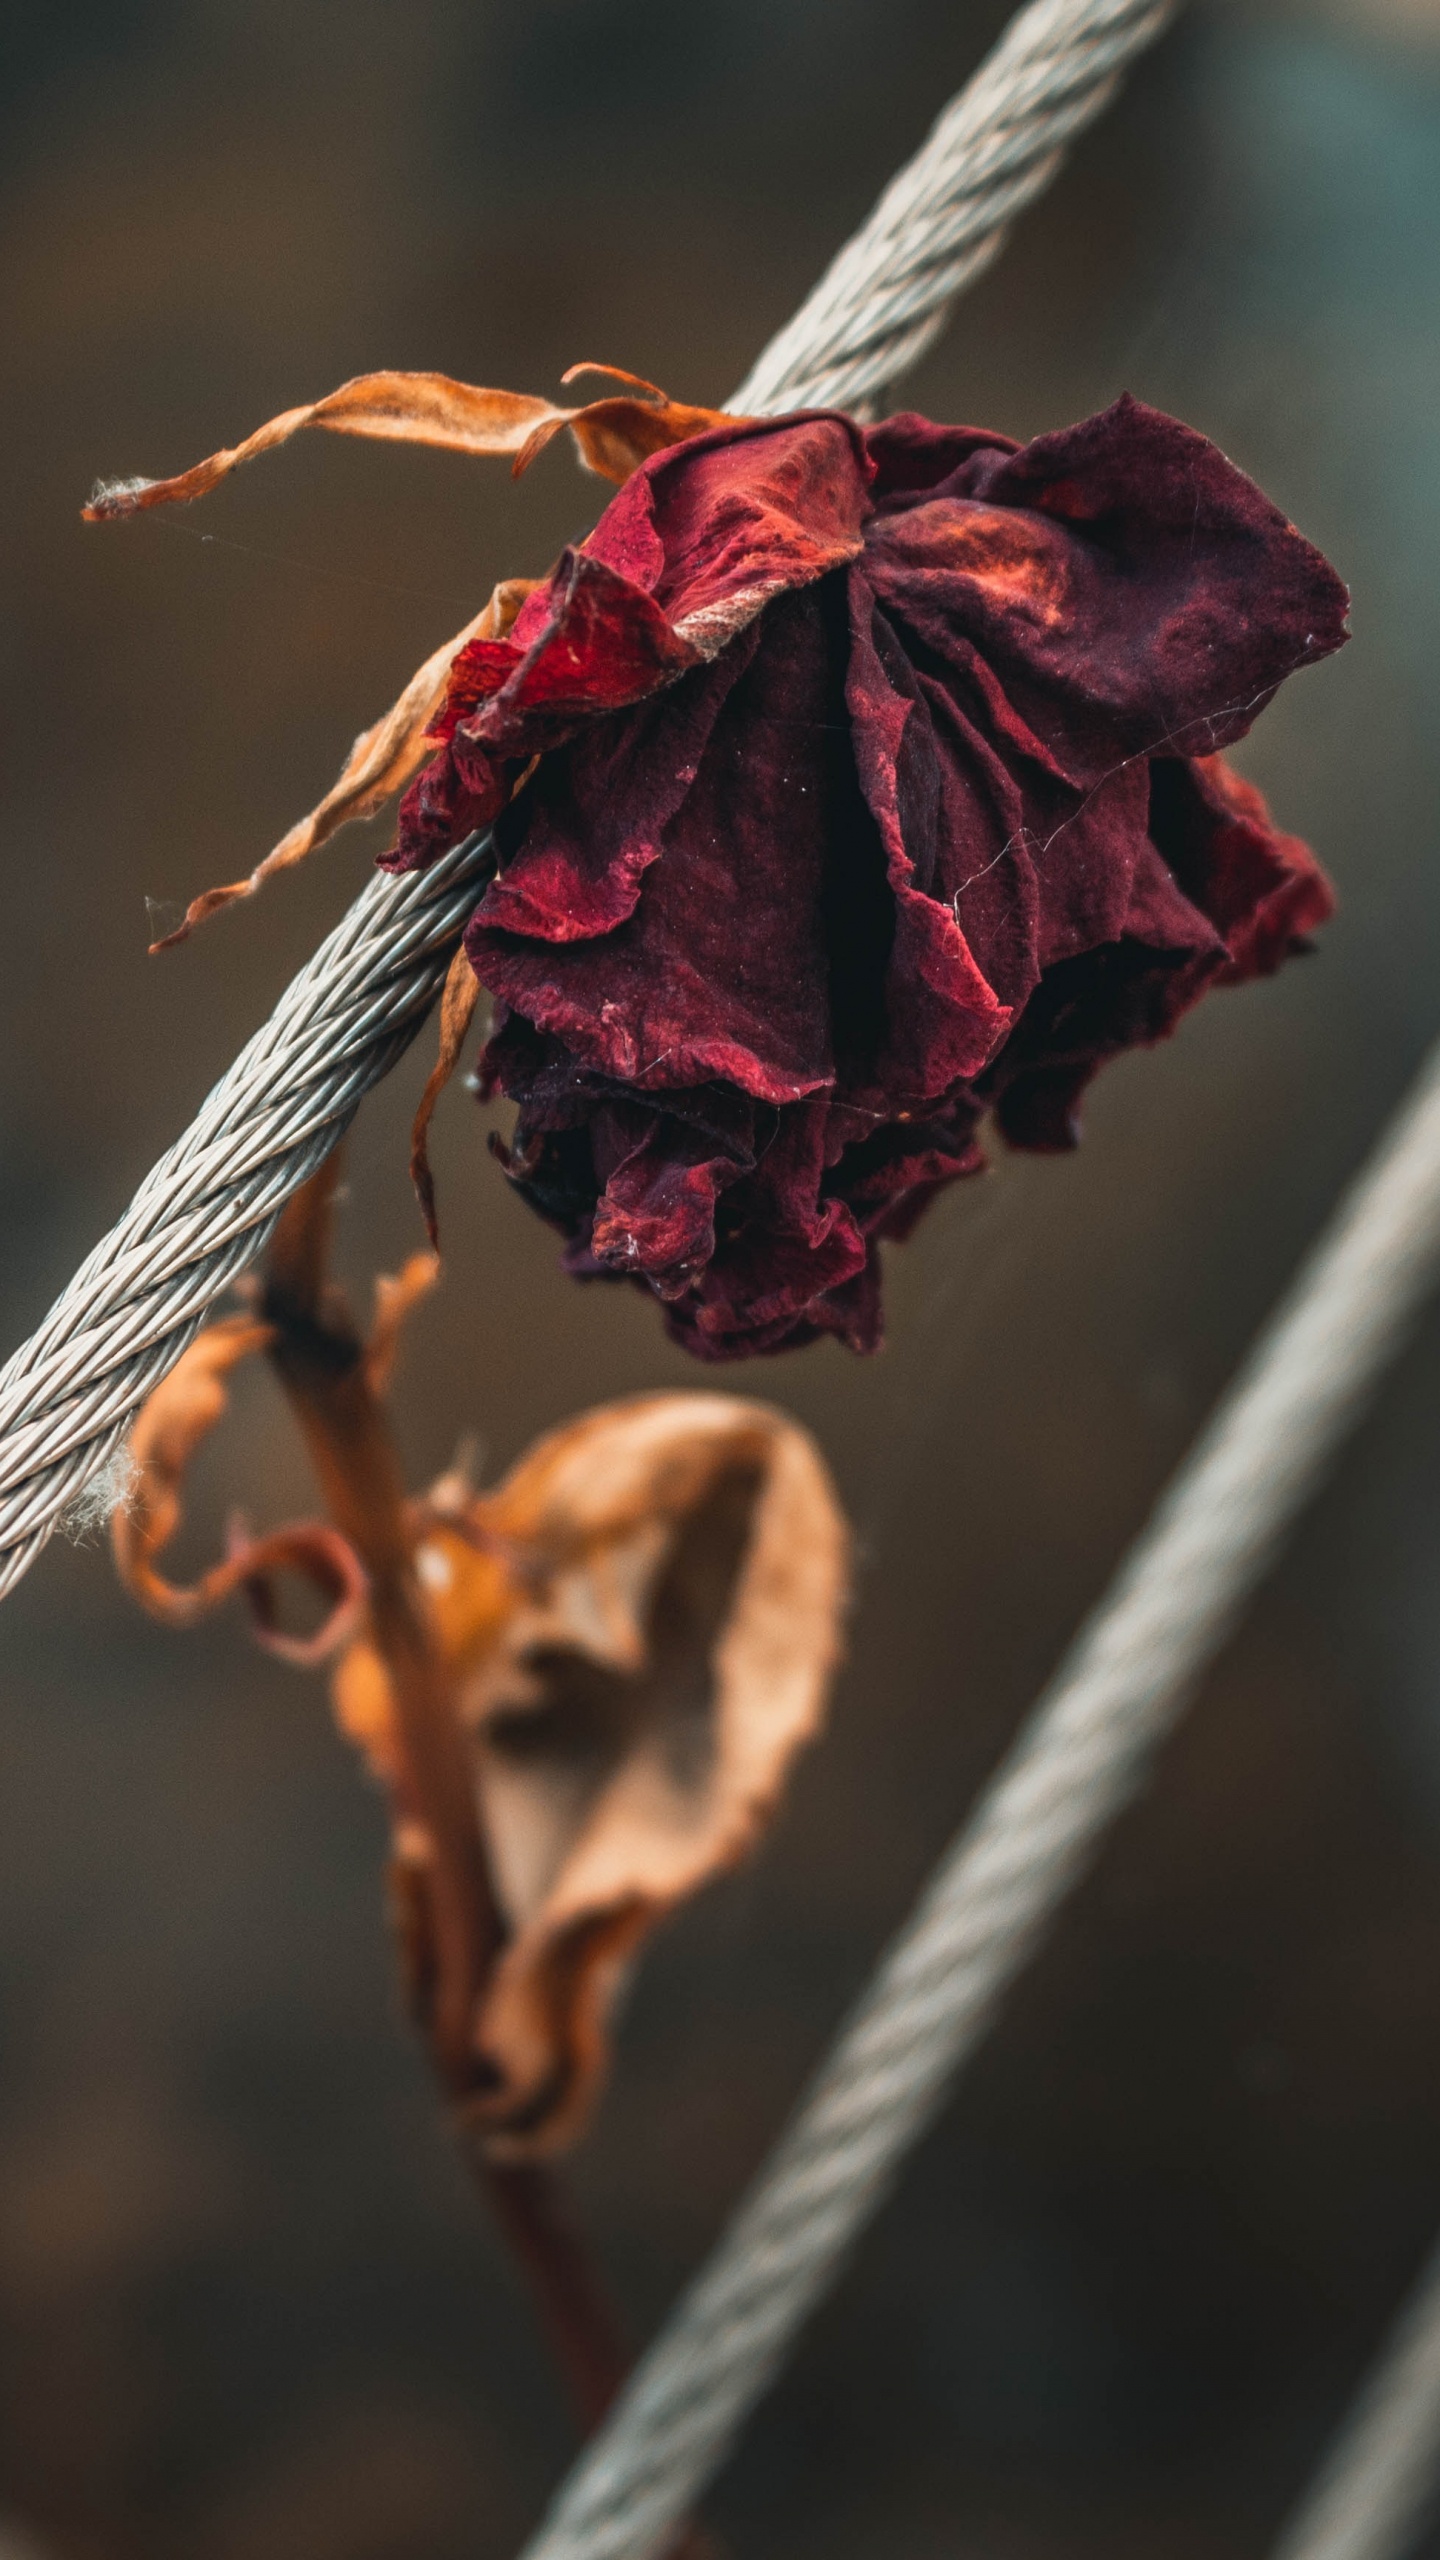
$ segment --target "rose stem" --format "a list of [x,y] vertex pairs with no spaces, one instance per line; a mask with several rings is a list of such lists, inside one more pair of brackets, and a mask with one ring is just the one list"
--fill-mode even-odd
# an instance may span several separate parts
[[631,2355],[583,2235],[554,2172],[542,2163],[494,2163],[467,2145],[473,2176],[486,2194],[513,2257],[529,2280],[536,2315],[567,2385],[583,2433],[589,2434],[610,2407],[630,2369]]
[[364,1347],[341,1292],[325,1276],[337,1164],[333,1154],[283,1211],[268,1255],[259,1311],[274,1330],[271,1358],[296,1415],[332,1519],[356,1550],[368,1575],[370,1632],[389,1674],[411,1815],[426,1828],[433,1846],[428,1915],[433,1930],[435,1974],[431,2031],[440,2070],[458,2092],[473,2073],[472,2025],[485,1976],[504,1933],[481,1842],[466,1746],[415,1579],[401,1473],[382,1408],[366,1373]]
[[[333,1520],[357,1551],[369,1577],[370,1634],[386,1668],[395,1704],[407,1811],[428,1832],[435,1854],[427,1872],[435,1980],[428,2024],[441,2082],[461,2107],[478,2083],[472,2021],[505,1930],[489,1871],[462,1725],[414,1574],[401,1471],[382,1404],[367,1374],[363,1345],[341,1291],[326,1276],[338,1159],[333,1155],[286,1206],[268,1255],[259,1311],[274,1330],[271,1358],[299,1423]],[[462,2145],[467,2164],[531,2290],[537,2318],[565,2379],[583,2432],[594,2426],[620,2387],[631,2360],[596,2269],[552,2171],[543,2165],[490,2163],[471,2138]]]

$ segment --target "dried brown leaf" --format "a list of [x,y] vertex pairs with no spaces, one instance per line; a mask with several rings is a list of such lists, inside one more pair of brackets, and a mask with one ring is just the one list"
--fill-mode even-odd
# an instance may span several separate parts
[[505,638],[523,600],[538,581],[509,579],[497,585],[482,612],[424,661],[387,712],[357,739],[335,783],[313,810],[295,824],[245,879],[207,890],[191,901],[179,925],[149,946],[153,955],[181,943],[213,913],[256,894],[273,874],[301,863],[346,824],[374,815],[407,781],[429,751],[428,728],[443,701],[454,660],[471,640]]
[[[337,1531],[320,1522],[290,1523],[255,1540],[233,1522],[226,1557],[190,1584],[175,1584],[158,1571],[156,1561],[182,1525],[184,1476],[196,1451],[227,1410],[229,1374],[241,1361],[270,1344],[272,1328],[246,1315],[223,1319],[202,1332],[142,1406],[129,1439],[135,1470],[125,1500],[112,1517],[112,1543],[121,1582],[150,1614],[170,1626],[190,1627],[238,1591],[249,1600],[258,1639],[281,1657],[299,1664],[315,1664],[355,1638],[364,1611],[365,1577],[352,1548]],[[327,1616],[311,1637],[294,1637],[279,1629],[273,1578],[288,1570],[311,1584],[328,1603]]]
[[[86,521],[99,522],[206,495],[240,466],[311,428],[357,437],[418,443],[476,455],[516,457],[517,467],[560,427],[571,426],[583,461],[603,476],[622,481],[649,453],[719,421],[726,414],[669,402],[653,385],[640,385],[641,396],[616,396],[572,410],[539,397],[466,384],[434,372],[382,371],[355,377],[327,396],[275,416],[233,448],[222,449],[176,476],[160,479],[138,477],[99,483],[82,513]],[[600,371],[633,385],[640,380],[611,368],[585,365],[571,371]]]
[[[542,398],[465,384],[436,373],[385,371],[354,378],[323,399],[283,412],[240,442],[167,479],[122,479],[98,484],[82,515],[98,523],[206,495],[242,464],[313,428],[344,435],[427,444],[478,455],[509,455],[518,475],[563,427],[569,429],[585,466],[619,484],[649,455],[722,422],[726,414],[671,401],[658,387],[614,368],[583,364],[565,376],[599,372],[628,386],[625,392],[571,409]],[[534,581],[508,580],[497,587],[483,612],[427,659],[386,714],[358,738],[334,786],[244,879],[209,889],[190,902],[179,925],[149,947],[156,953],[183,941],[209,916],[256,893],[271,875],[301,862],[343,824],[374,814],[407,780],[424,757],[429,726],[443,699],[454,658],[474,638],[503,638]]]
[[542,398],[468,385],[436,372],[379,371],[353,378],[321,399],[276,415],[234,447],[220,450],[178,475],[162,479],[140,478],[100,484],[83,512],[86,522],[100,522],[169,503],[192,501],[208,493],[243,464],[286,443],[298,433],[311,428],[356,437],[417,443],[479,455],[516,454],[539,423],[556,414],[554,405]]
[[[494,2081],[470,2102],[475,2125],[496,2158],[534,2157],[566,2147],[582,2131],[607,2066],[609,2012],[628,1959],[665,1913],[745,1853],[771,1816],[794,1754],[818,1732],[839,1647],[847,1568],[847,1533],[827,1471],[808,1435],[769,1406],[701,1393],[646,1396],[590,1412],[539,1442],[495,1493],[420,1513],[415,1563],[472,1741],[479,1803],[509,1937],[492,1969],[476,2022],[476,2048]],[[339,1721],[392,1781],[396,1754],[384,1665],[362,1641],[338,1664],[333,1688]]]

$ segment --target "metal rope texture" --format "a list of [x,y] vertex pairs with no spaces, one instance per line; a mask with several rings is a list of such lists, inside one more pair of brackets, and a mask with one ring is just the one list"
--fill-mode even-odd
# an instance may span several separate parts
[[1440,2250],[1436,2248],[1317,2475],[1274,2547],[1271,2560],[1398,2560],[1416,2546],[1440,2484]]
[[918,155],[892,180],[861,229],[837,257],[792,321],[774,338],[730,403],[748,413],[814,406],[869,407],[941,334],[953,302],[997,256],[1013,221],[1050,183],[1069,143],[1104,109],[1131,60],[1157,36],[1173,12],[1174,0],[1035,0],[1014,21],[974,77],[944,111]]
[[146,1178],[123,1218],[93,1251],[39,1330],[0,1373],[0,1598],[14,1586],[75,1498],[114,1453],[140,1401],[181,1355],[217,1295],[263,1250],[283,1205],[343,1135],[365,1092],[389,1070],[413,1039],[442,985],[455,944],[490,866],[488,839],[472,838],[424,874],[374,877],[210,1095],[188,1130]]
[[[124,1219],[96,1248],[43,1325],[0,1374],[0,1599],[18,1582],[65,1512],[113,1455],[139,1402],[180,1355],[219,1292],[262,1250],[279,1209],[343,1132],[365,1091],[389,1072],[435,999],[484,866],[472,844],[417,881],[370,884],[223,1080],[191,1128],[149,1176]],[[756,412],[865,395],[930,344],[956,295],[998,248],[1006,226],[1055,174],[1067,140],[1102,109],[1125,62],[1161,29],[1173,0],[1035,0],[1008,31],[794,322],[774,342],[732,404]]]
[[[941,1864],[746,2201],[571,2475],[523,2560],[651,2560],[692,2505],[945,2094],[1057,1905],[1086,1868],[1106,1827],[1126,1804],[1294,1518],[1381,1376],[1440,1270],[1440,1047],[1338,1212]],[[1341,2560],[1340,2544],[1305,2551],[1302,2560]]]

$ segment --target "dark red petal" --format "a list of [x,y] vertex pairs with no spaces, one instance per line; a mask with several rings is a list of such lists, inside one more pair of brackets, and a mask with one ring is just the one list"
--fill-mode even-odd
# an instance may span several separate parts
[[846,417],[821,413],[775,423],[756,420],[711,432],[660,453],[636,472],[604,513],[584,549],[651,594],[677,628],[704,656],[714,656],[773,596],[806,585],[859,553],[867,513],[870,470],[860,429]]
[[954,1180],[984,1171],[984,1156],[974,1134],[981,1108],[966,1098],[933,1119],[895,1123],[846,1148],[830,1180],[831,1187],[846,1200],[867,1236],[903,1241],[936,1194]]
[[982,867],[993,852],[993,835],[953,790],[946,808],[946,781],[916,680],[887,626],[877,626],[872,592],[861,568],[849,580],[851,642],[845,692],[858,780],[881,836],[895,910],[884,994],[887,1034],[877,1066],[877,1078],[916,1098],[938,1097],[959,1080],[979,1073],[1005,1034],[1012,1016],[970,950],[953,903],[936,894],[939,844]]
[[1218,756],[1188,761],[1157,761],[1151,768],[1151,835],[1188,897],[1210,918],[1228,946],[1229,962],[1219,975],[1228,983],[1272,973],[1309,933],[1328,920],[1334,909],[1334,892],[1306,843],[1276,829],[1262,794]]
[[471,758],[466,774],[459,770],[453,743],[444,747],[412,783],[399,804],[396,845],[379,859],[382,868],[396,873],[423,868],[470,833],[492,824],[509,794],[517,768],[497,760]]
[[605,1114],[605,1134],[612,1144],[630,1142],[608,1174],[595,1214],[588,1248],[598,1266],[624,1275],[643,1277],[659,1297],[670,1299],[685,1294],[715,1256],[715,1206],[723,1186],[738,1179],[739,1167],[716,1153],[702,1134],[655,1112],[612,1110]]
[[[461,734],[487,751],[525,758],[559,745],[580,722],[612,712],[667,686],[697,663],[698,652],[676,634],[664,612],[644,590],[586,552],[567,550],[550,583],[527,601],[513,629],[528,641],[511,674],[463,721]],[[543,604],[546,619],[533,640],[521,628]]]
[[1003,458],[1021,449],[1015,440],[990,430],[941,424],[912,412],[900,412],[865,430],[865,446],[875,473],[871,494],[877,512],[890,512],[931,496],[951,493],[949,486],[962,467],[981,455]]
[[645,873],[661,854],[665,831],[697,777],[702,757],[730,690],[744,671],[751,640],[659,697],[585,727],[563,755],[546,756],[509,811],[497,835],[500,872],[476,911],[474,932],[501,931],[563,944],[609,933],[634,912]]
[[[662,855],[644,874],[644,893],[630,918],[600,940],[541,944],[473,924],[465,944],[482,984],[562,1042],[583,1067],[653,1091],[720,1079],[763,1101],[786,1102],[828,1086],[834,1075],[823,886],[828,855],[841,829],[868,823],[845,753],[833,753],[841,710],[825,611],[814,588],[783,599],[726,654],[727,685],[692,785],[661,831]],[[638,777],[630,811],[638,836],[650,831],[646,790],[670,791],[670,738],[689,739],[689,688],[724,682],[719,668],[687,679],[656,706],[647,784]]]
[[1122,758],[1140,754],[1208,751],[1241,737],[1285,675],[1336,648],[1344,638],[1346,591],[1322,557],[1207,438],[1127,397],[1102,414],[1002,458],[981,451],[951,477],[963,491],[875,520],[866,541],[866,570],[880,597],[917,641],[968,684],[981,660],[1016,713],[1070,781],[1092,786]]
[[479,704],[501,689],[520,663],[523,654],[509,639],[478,638],[468,642],[455,659],[442,708],[427,734],[440,743],[448,742],[460,722],[470,716]]
[[1078,1102],[1099,1067],[1123,1050],[1163,1039],[1223,967],[1223,950],[1165,949],[1130,936],[1058,964],[1045,974],[1010,1041],[978,1088],[982,1098],[992,1102],[1001,1132],[1013,1147],[1041,1152],[1069,1150],[1079,1142]]

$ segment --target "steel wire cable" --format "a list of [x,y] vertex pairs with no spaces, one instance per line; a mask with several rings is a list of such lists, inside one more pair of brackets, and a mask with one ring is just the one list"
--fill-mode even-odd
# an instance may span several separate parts
[[[1384,1372],[1440,1272],[1440,1047],[1338,1212],[934,1875],[746,2200],[579,2461],[523,2560],[652,2560],[696,2500],[932,2116],[1060,1901],[1085,1871],[1107,1827],[1130,1799],[1287,1530]],[[1440,2382],[1440,2298],[1419,2389],[1388,2404],[1396,2478],[1424,2467]],[[1383,2560],[1390,2546],[1355,2540],[1287,2553],[1286,2560]]]
[[486,840],[473,837],[423,874],[374,877],[213,1091],[188,1129],[142,1183],[125,1215],[89,1256],[34,1336],[0,1372],[0,1597],[13,1588],[63,1515],[115,1453],[140,1402],[179,1357],[216,1299],[264,1248],[282,1207],[343,1134],[365,1093],[402,1055],[429,1011],[491,863]]
[[1273,2549],[1272,2560],[1397,2560],[1413,2549],[1435,2505],[1440,2461],[1440,2248],[1436,2247],[1314,2480]]
[[[217,1297],[264,1248],[280,1209],[343,1133],[365,1092],[397,1062],[433,1003],[486,870],[485,847],[473,841],[418,878],[371,881],[213,1092],[194,1123],[143,1182],[126,1214],[86,1261],[43,1324],[0,1373],[0,1598],[13,1588],[60,1521],[114,1455],[137,1405],[180,1355]],[[1068,140],[1103,107],[1125,63],[1160,30],[1171,0],[1038,0],[1019,16],[798,315],[767,351],[731,405],[766,413],[819,400],[861,404],[931,343],[956,296],[997,250],[1010,220],[1050,181]]]
[[[925,2125],[1058,1902],[1081,1873],[1398,1344],[1440,1261],[1440,1058],[1436,1058],[931,1883],[748,2200],[573,2475],[525,2560],[649,2560],[693,2501]],[[371,881],[0,1379],[0,1597],[10,1589],[120,1441],[138,1403],[181,1353],[216,1297],[263,1248],[282,1205],[343,1133],[364,1094],[401,1056],[432,1005],[489,862],[485,843],[471,839],[425,875]],[[731,402],[753,413],[822,403],[865,408],[922,353],[1124,71],[1171,15],[1171,0],[1038,0],[1020,15]],[[1440,2261],[1436,2264],[1276,2560],[1386,2560],[1402,2547],[1431,2478],[1440,2398]]]
[[843,248],[794,318],[772,341],[734,396],[732,406],[749,412],[806,406],[870,407],[938,338],[954,301],[997,256],[1013,219],[1049,185],[1070,142],[1107,104],[1127,66],[1173,15],[1174,0],[1038,0],[1016,17],[975,76],[943,112],[921,150],[892,181],[855,237]]

